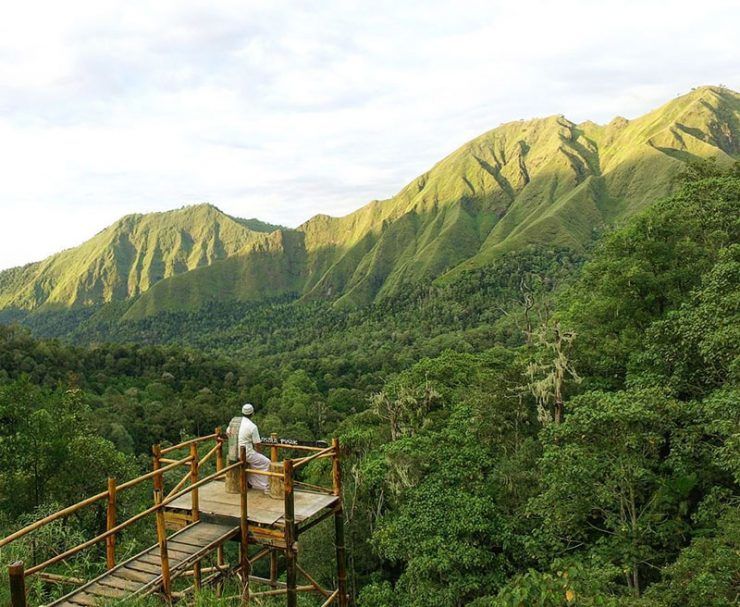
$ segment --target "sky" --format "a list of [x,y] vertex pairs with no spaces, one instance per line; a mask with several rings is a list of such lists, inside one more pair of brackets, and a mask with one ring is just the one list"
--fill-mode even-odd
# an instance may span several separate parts
[[740,4],[735,0],[609,2],[600,0],[441,2],[324,0],[319,2],[210,0],[26,1],[6,4],[0,24],[0,269],[31,262],[82,242],[125,214],[164,210],[210,201],[227,213],[295,227],[316,213],[343,215],[374,199],[385,199],[472,137],[510,120],[560,114],[577,121],[607,122],[616,115],[636,117],[701,84],[722,84],[740,90]]

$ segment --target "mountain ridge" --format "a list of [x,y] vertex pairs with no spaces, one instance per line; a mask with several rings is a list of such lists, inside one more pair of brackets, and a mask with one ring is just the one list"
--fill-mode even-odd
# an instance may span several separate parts
[[503,253],[532,245],[554,245],[582,249],[600,233],[670,192],[687,161],[712,158],[721,163],[732,163],[740,157],[740,94],[722,87],[701,87],[633,120],[617,117],[602,126],[588,120],[577,124],[560,115],[510,122],[488,131],[459,147],[387,200],[375,200],[342,217],[318,214],[294,229],[230,217],[211,204],[198,205],[158,214],[125,216],[81,245],[36,263],[0,272],[0,308],[33,311],[132,299],[124,318],[139,318],[159,311],[195,308],[212,299],[252,300],[293,293],[304,299],[325,298],[342,305],[365,304],[398,291],[407,282],[444,280],[462,270],[491,262]]

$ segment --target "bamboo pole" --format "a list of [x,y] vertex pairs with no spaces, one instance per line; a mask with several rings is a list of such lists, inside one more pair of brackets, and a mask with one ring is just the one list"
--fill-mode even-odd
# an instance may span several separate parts
[[[265,591],[256,592],[251,595],[254,597],[260,597],[277,596],[289,593],[287,588],[281,588],[281,589]],[[316,591],[314,587],[310,585],[302,585],[295,588],[296,592],[311,592]]]
[[191,469],[190,474],[191,484],[194,488],[191,492],[191,500],[193,521],[197,521],[200,519],[199,504],[199,491],[197,487],[199,468],[198,453],[196,444],[191,444]]
[[333,491],[335,496],[339,496],[341,492],[341,479],[340,456],[339,458],[340,450],[339,441],[336,437],[332,439],[333,456],[332,459],[332,469]]
[[168,497],[180,491],[186,484],[191,478],[191,471],[189,470],[178,482],[168,494],[167,497]]
[[[198,481],[199,467],[199,461],[198,448],[196,443],[191,443],[190,447],[191,463],[191,467],[190,476],[192,489],[191,494],[191,514],[193,522],[200,521],[199,500],[199,490],[196,485]],[[201,565],[200,561],[196,561],[193,566],[193,574],[194,586],[196,591],[200,590],[201,584]]]
[[342,508],[338,508],[335,512],[335,531],[336,551],[338,586],[338,603],[340,607],[347,607],[348,603],[348,598],[346,590],[346,560],[344,530],[344,520]]
[[[224,466],[224,458],[223,441],[221,437],[221,427],[215,427],[215,434],[217,435],[216,456],[216,471],[221,472]],[[222,544],[217,547],[217,566],[221,568],[225,567],[225,555],[223,546]],[[221,598],[223,591],[223,580],[222,578],[217,581],[216,590],[217,597]]]
[[249,561],[248,550],[248,485],[247,472],[246,447],[241,447],[239,454],[241,466],[240,469],[240,560],[243,585],[242,598],[242,604],[245,605],[249,603],[249,577],[251,570],[251,565]]
[[154,502],[157,507],[156,514],[156,529],[160,552],[163,592],[168,600],[171,600],[171,582],[168,553],[166,529],[165,524],[164,513],[162,505],[162,491],[160,487],[154,490]]
[[332,460],[332,470],[333,490],[334,494],[340,498],[339,502],[335,511],[335,532],[338,587],[337,591],[338,595],[338,603],[339,607],[347,607],[348,603],[347,587],[346,582],[346,560],[344,522],[343,512],[341,500],[341,481],[340,448],[339,441],[336,437],[332,439],[332,445],[334,452]]
[[283,461],[284,467],[284,484],[285,494],[284,499],[285,513],[284,517],[285,525],[285,536],[286,548],[285,552],[286,560],[287,607],[297,607],[296,580],[296,563],[295,540],[296,536],[295,523],[295,509],[293,479],[293,460],[287,459]]
[[48,582],[63,585],[69,585],[78,586],[85,584],[86,580],[78,578],[43,572],[39,572],[38,578],[45,582]]
[[278,443],[274,445],[270,442],[270,447],[274,446],[279,449],[287,450],[306,451],[312,452],[321,451],[327,447],[313,446],[303,445],[283,443]]
[[326,448],[312,454],[312,455],[302,458],[294,460],[294,469],[295,469],[323,456],[327,456],[334,453],[335,446],[331,446]]
[[0,548],[29,533],[45,525],[58,519],[73,513],[88,505],[90,505],[107,497],[109,491],[104,491],[61,510],[55,513],[41,519],[0,540]]
[[[270,549],[270,585],[273,589],[277,589],[278,565],[278,552],[274,549]],[[273,443],[270,448],[270,455],[271,463],[278,463],[279,459],[279,453],[277,445]],[[277,433],[271,433],[271,438],[274,443],[277,441],[278,437]]]
[[[117,489],[115,479],[108,477],[108,497],[106,517],[106,530],[109,531],[116,526],[117,508]],[[106,565],[109,570],[115,568],[115,553],[116,535],[112,534],[106,538]]]
[[330,595],[327,599],[321,606],[322,607],[329,607],[335,600],[339,594],[339,590],[336,590],[335,592]]
[[11,600],[10,607],[27,607],[24,565],[22,561],[18,561],[11,564],[8,569],[9,575]]
[[300,564],[296,563],[297,570],[301,573],[314,588],[326,598],[327,598],[332,594],[323,588]]
[[[74,554],[103,540],[110,535],[118,532],[129,526],[135,522],[153,513],[184,495],[190,491],[192,487],[188,487],[178,494],[163,499],[161,506],[155,505],[131,517],[131,518],[108,531],[82,543],[75,547],[53,557],[46,561],[31,568],[26,571],[26,576],[31,575]],[[198,481],[197,486],[201,486],[213,480],[223,473],[215,473]],[[239,462],[225,468],[224,472],[232,468],[239,466]],[[155,483],[157,478],[155,475]]]
[[166,454],[181,448],[209,440],[217,437],[219,435],[213,434],[201,437],[197,437],[166,448],[161,450],[162,455]]
[[160,467],[140,476],[120,484],[117,488],[118,492],[127,489],[156,476],[158,474],[168,472],[173,469],[188,462],[190,458],[188,457],[177,461],[164,467]]
[[163,472],[160,471],[161,466],[161,461],[162,451],[159,443],[152,446],[153,459],[152,464],[154,490],[164,491]]
[[199,467],[201,467],[208,461],[217,453],[219,448],[218,442],[214,447],[209,450],[203,457],[199,457]]

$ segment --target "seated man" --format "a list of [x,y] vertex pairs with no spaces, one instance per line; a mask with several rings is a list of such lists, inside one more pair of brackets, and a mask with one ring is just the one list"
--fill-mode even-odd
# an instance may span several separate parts
[[[270,468],[270,460],[255,449],[261,442],[258,428],[254,422],[249,418],[254,412],[254,408],[252,404],[247,403],[242,408],[242,419],[239,430],[238,439],[239,453],[244,446],[246,453],[246,460],[250,468],[258,470],[268,471]],[[267,495],[269,492],[269,477],[255,474],[248,474],[249,483],[252,487],[264,491]]]

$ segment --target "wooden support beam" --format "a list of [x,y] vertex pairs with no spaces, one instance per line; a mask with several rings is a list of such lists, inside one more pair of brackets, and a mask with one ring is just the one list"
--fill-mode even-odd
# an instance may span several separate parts
[[327,598],[332,594],[323,588],[304,568],[299,565],[301,564],[296,563],[297,569],[318,592],[322,594]]
[[240,558],[243,587],[241,600],[243,605],[249,604],[249,577],[251,570],[248,553],[248,537],[249,533],[248,520],[248,488],[246,450],[243,446],[239,453],[241,465],[239,469],[240,475]]
[[334,496],[340,496],[341,492],[341,472],[339,454],[340,447],[338,438],[333,438],[332,441],[333,454],[332,459],[332,468],[333,490]]
[[347,607],[348,603],[348,596],[346,590],[346,561],[345,544],[344,521],[343,512],[341,508],[337,508],[335,512],[335,532],[336,554],[337,566],[338,588],[338,603],[339,607]]
[[295,549],[296,530],[295,525],[295,512],[294,489],[293,481],[294,473],[293,460],[287,458],[284,462],[284,521],[286,548],[285,552],[286,562],[287,602],[287,607],[297,607],[296,582],[296,561],[297,557]]
[[[278,552],[274,549],[270,549],[270,585],[273,589],[277,589],[278,565]],[[279,453],[277,444],[273,444],[270,448],[270,455],[271,463],[278,463],[279,459]],[[271,439],[273,443],[277,443],[279,436],[275,433],[271,433]]]
[[30,532],[58,519],[64,517],[77,511],[102,499],[107,498],[108,492],[104,491],[61,510],[44,518],[40,519],[18,531],[11,534],[0,540],[0,548],[29,533]]
[[[117,490],[115,478],[108,478],[108,494],[106,518],[106,532],[116,527],[117,507]],[[114,533],[106,538],[106,565],[109,570],[115,567],[115,553],[116,535]]]
[[[221,437],[221,427],[215,427],[215,433],[217,436],[216,467],[216,472],[221,472],[224,466],[224,457],[223,440]],[[225,567],[225,554],[223,545],[219,545],[217,549],[217,567]],[[223,592],[223,578],[218,578],[216,586],[216,595],[220,598]]]
[[[288,593],[288,588],[281,588],[281,589],[265,591],[256,592],[251,595],[254,597],[258,597],[275,596],[284,595]],[[304,585],[295,587],[295,592],[310,592],[315,591],[314,587],[310,585]]]
[[79,586],[85,583],[86,580],[79,578],[66,576],[44,572],[38,572],[37,577],[43,581],[56,584],[65,585]]
[[155,492],[156,490],[164,491],[163,472],[160,470],[161,466],[161,448],[159,444],[152,445],[153,458],[152,462],[153,482]]
[[10,582],[11,607],[27,607],[24,565],[22,561],[18,561],[11,564],[8,569]]
[[278,551],[274,548],[270,546],[270,573],[269,584],[273,589],[277,588],[278,568]]
[[[190,473],[191,486],[194,486],[191,492],[191,509],[193,522],[200,521],[199,500],[199,489],[195,486],[199,479],[199,460],[198,447],[196,443],[190,443],[191,468]],[[201,584],[201,565],[200,561],[196,561],[193,566],[193,573],[194,587],[196,591],[200,590]]]
[[201,437],[197,437],[166,448],[161,450],[162,455],[166,454],[181,448],[209,440],[217,438],[217,434],[212,434],[205,436]]
[[156,513],[156,527],[158,543],[160,548],[160,554],[162,581],[163,593],[169,601],[172,597],[171,581],[167,543],[167,534],[165,525],[163,508],[161,506],[163,497],[161,487],[154,490],[154,497],[155,505],[158,506]]
[[337,598],[339,594],[339,590],[335,590],[331,595],[321,606],[322,607],[329,607]]

